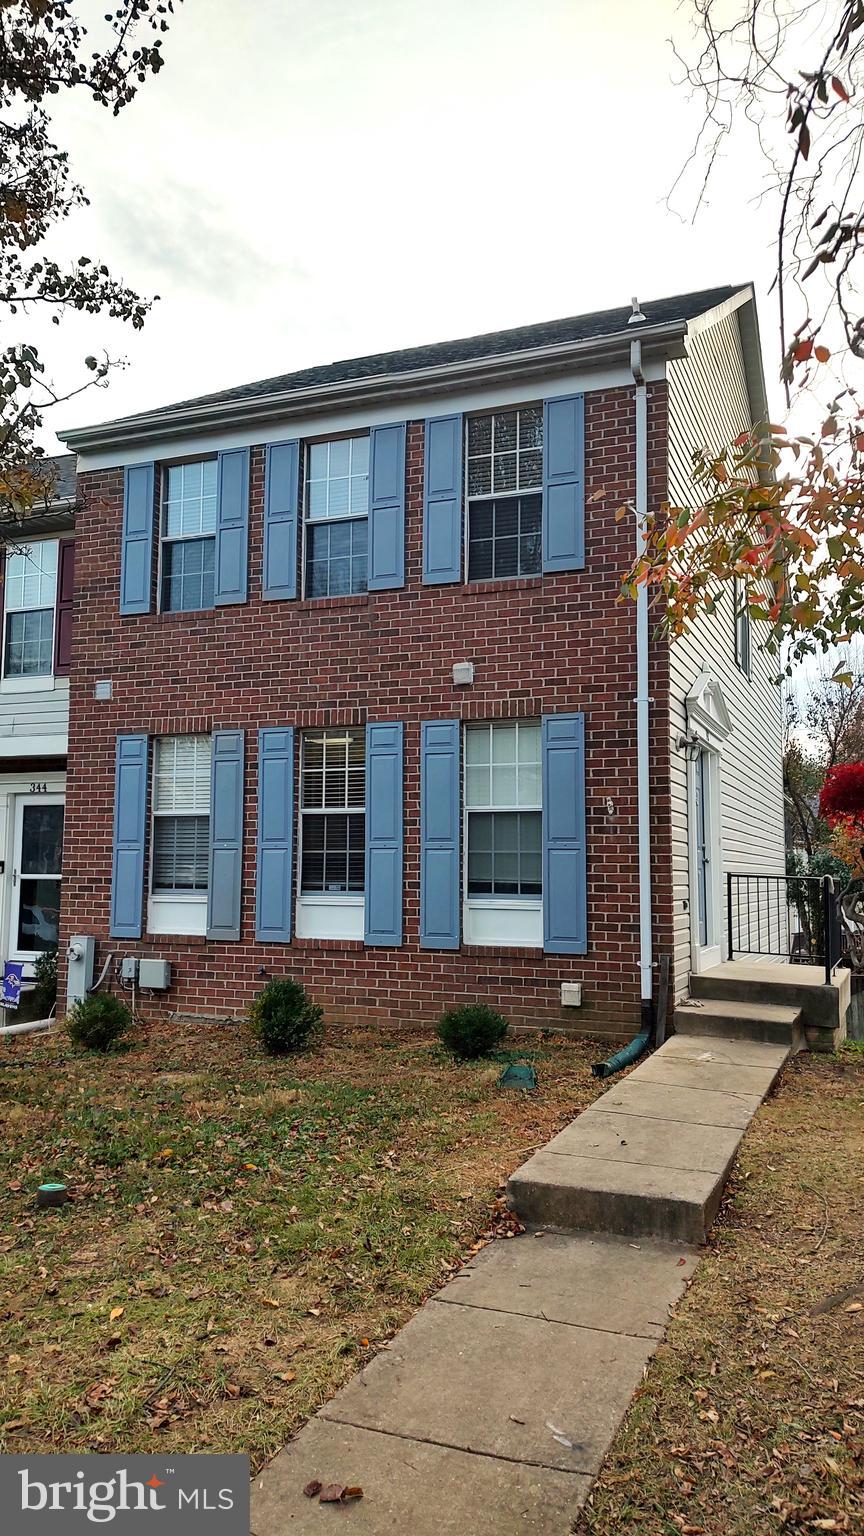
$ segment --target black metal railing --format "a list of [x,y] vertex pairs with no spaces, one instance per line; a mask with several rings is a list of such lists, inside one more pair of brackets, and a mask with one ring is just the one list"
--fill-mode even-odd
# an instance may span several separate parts
[[844,943],[834,882],[830,876],[786,876],[727,873],[726,884],[728,958],[733,959],[737,955],[775,956],[791,963],[820,965],[824,967],[826,983],[830,984],[834,968],[842,958]]

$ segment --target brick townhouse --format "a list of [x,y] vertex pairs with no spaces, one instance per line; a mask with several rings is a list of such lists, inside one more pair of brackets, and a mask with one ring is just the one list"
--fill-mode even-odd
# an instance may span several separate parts
[[753,290],[746,284],[304,370],[65,434],[78,459],[77,553],[61,934],[92,939],[91,963],[138,972],[145,1014],[236,1017],[268,975],[297,976],[333,1017],[427,1024],[453,1003],[483,998],[514,1021],[626,1036],[650,1008],[661,955],[671,956],[676,993],[723,954],[723,870],[784,870],[779,702],[769,666],[730,597],[673,648],[656,635],[645,606],[617,600],[636,543],[636,518],[615,513],[689,495],[691,449],[727,441],[765,412]]

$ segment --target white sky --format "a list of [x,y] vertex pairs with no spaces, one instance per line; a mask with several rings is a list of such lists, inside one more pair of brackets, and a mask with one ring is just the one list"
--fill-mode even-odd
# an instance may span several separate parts
[[[65,251],[100,258],[140,292],[162,295],[143,332],[75,317],[44,337],[56,383],[72,382],[83,354],[103,348],[129,361],[107,392],[92,391],[54,413],[56,426],[80,425],[328,360],[511,326],[721,283],[756,280],[770,389],[776,397],[775,311],[770,297],[772,220],[755,205],[760,168],[753,141],[742,136],[711,185],[709,203],[694,225],[670,212],[664,202],[698,125],[698,111],[672,82],[676,69],[667,38],[686,42],[690,9],[667,0],[239,0],[185,0],[165,41],[166,67],[116,120],[83,99],[59,103],[62,139],[92,204],[63,231]],[[81,0],[97,22],[105,3]]]

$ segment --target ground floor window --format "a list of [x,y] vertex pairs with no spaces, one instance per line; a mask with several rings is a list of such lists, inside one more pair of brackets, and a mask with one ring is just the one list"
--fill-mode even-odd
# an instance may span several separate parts
[[465,726],[464,813],[464,930],[466,942],[542,945],[542,820],[541,729],[538,721],[500,722]]
[[173,736],[156,738],[154,745],[152,807],[150,932],[205,933],[206,925],[209,860],[211,741],[210,736]]
[[365,730],[361,727],[304,732],[301,741],[300,800],[300,883],[297,930],[300,937],[363,937],[366,835],[366,789]]

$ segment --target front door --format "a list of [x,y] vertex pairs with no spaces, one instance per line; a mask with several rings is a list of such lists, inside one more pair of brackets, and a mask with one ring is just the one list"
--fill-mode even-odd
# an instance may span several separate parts
[[692,821],[690,842],[691,868],[692,956],[694,971],[704,971],[721,962],[721,933],[719,803],[719,757],[714,753],[702,748],[692,765],[691,792]]
[[63,833],[64,799],[63,795],[43,795],[36,797],[19,797],[16,803],[13,854],[11,920],[8,951],[11,959],[34,962],[40,952],[57,946],[59,934],[60,894]]

